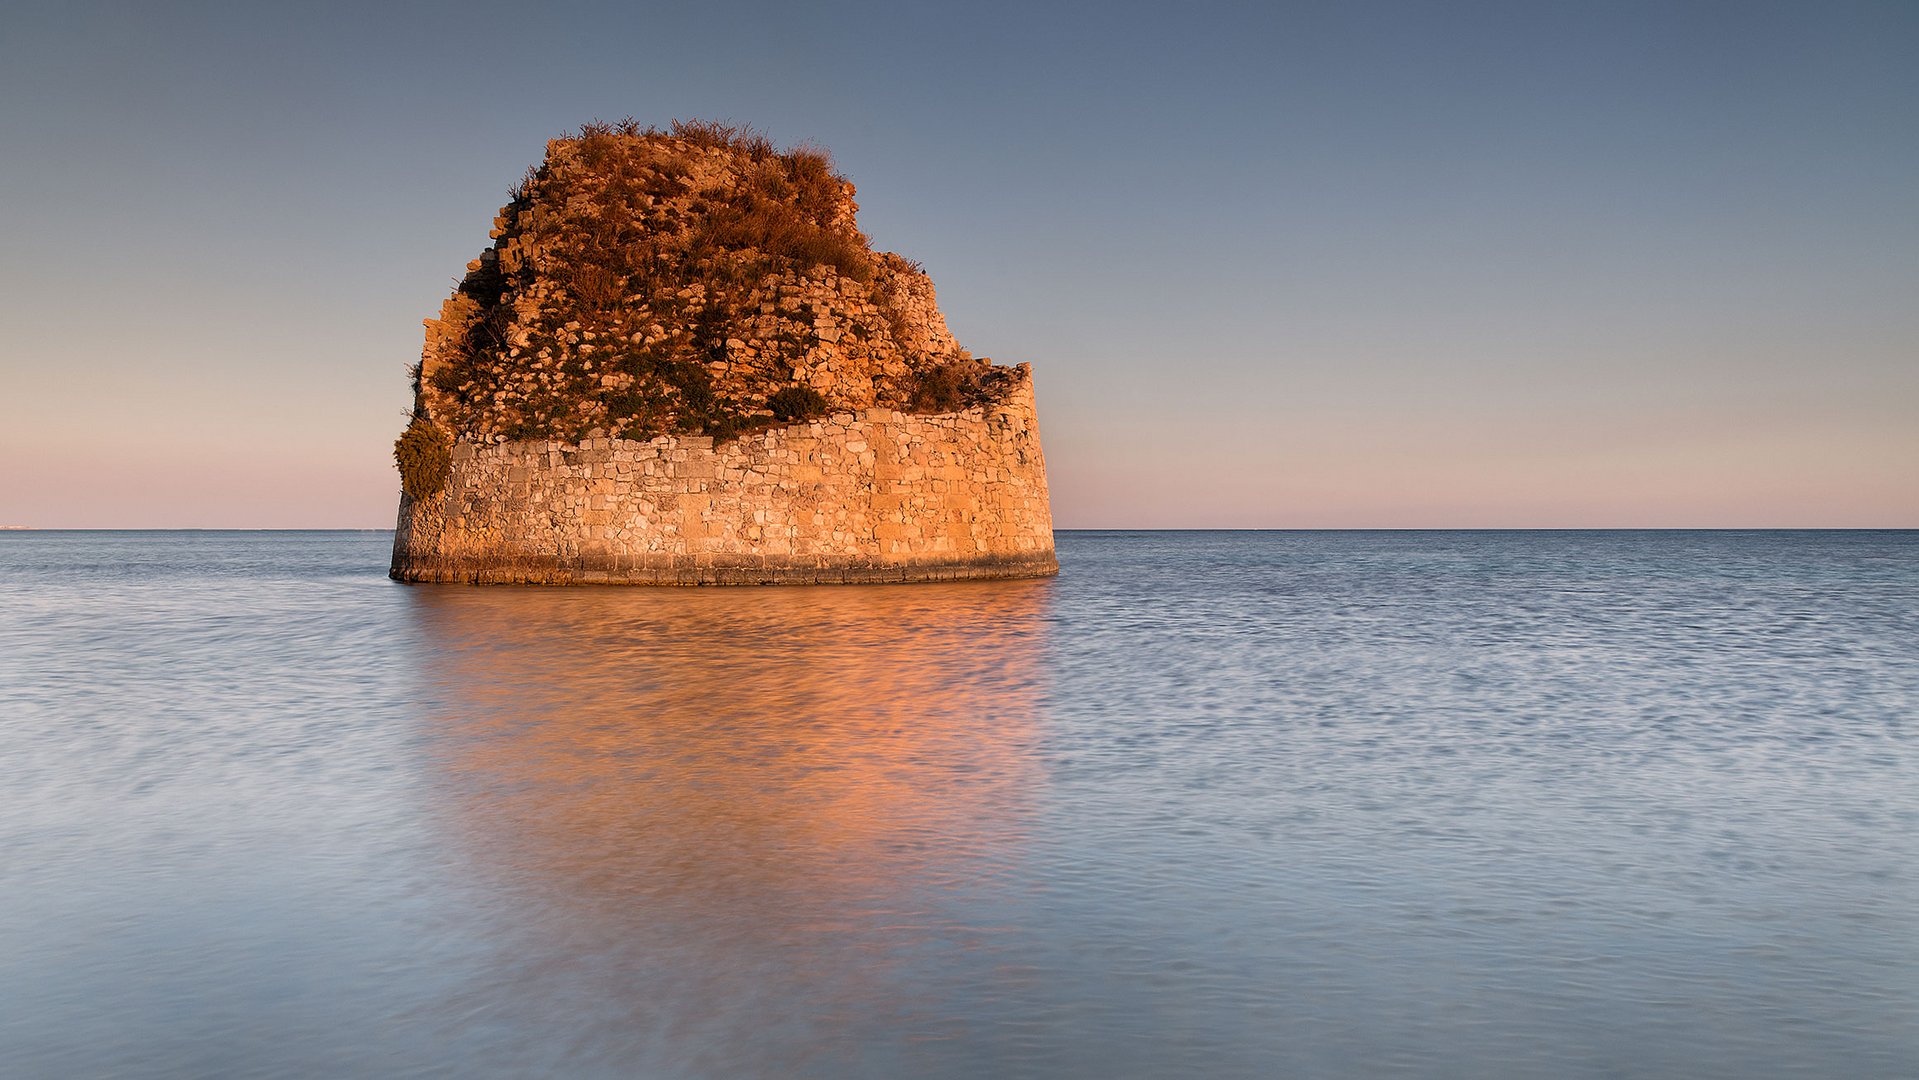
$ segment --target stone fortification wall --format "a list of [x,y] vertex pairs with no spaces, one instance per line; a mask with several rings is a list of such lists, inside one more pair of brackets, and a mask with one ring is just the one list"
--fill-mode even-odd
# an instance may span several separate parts
[[665,436],[645,442],[608,438],[455,444],[445,489],[427,499],[402,498],[391,576],[408,581],[535,583],[737,584],[783,582],[870,582],[1042,576],[1057,573],[1044,465],[1028,365],[1018,366],[1015,383],[993,403],[945,414],[911,414],[879,407],[767,430],[716,445],[710,436]]

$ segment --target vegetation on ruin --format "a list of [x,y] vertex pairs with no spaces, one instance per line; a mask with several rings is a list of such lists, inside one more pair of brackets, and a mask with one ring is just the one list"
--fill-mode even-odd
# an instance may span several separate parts
[[874,251],[855,223],[852,189],[824,151],[807,145],[781,151],[751,128],[711,122],[676,122],[664,131],[627,122],[591,125],[550,145],[546,159],[514,186],[494,228],[494,243],[469,269],[429,337],[428,354],[416,376],[417,408],[456,434],[477,438],[580,440],[597,433],[642,440],[665,434],[706,434],[722,439],[843,410],[880,405],[912,411],[950,411],[991,400],[1001,372],[959,350],[931,303],[931,287],[916,262]]
[[825,397],[809,386],[792,386],[776,391],[768,397],[767,404],[774,418],[781,422],[794,422],[808,420],[824,414],[829,409]]
[[451,442],[440,429],[416,414],[395,445],[395,460],[401,474],[403,491],[413,499],[422,500],[437,494],[445,487],[451,463]]

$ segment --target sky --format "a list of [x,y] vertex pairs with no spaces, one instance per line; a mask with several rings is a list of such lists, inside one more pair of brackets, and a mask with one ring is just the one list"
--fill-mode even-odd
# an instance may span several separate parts
[[1899,2],[1126,4],[42,4],[5,0],[0,74],[0,523],[52,528],[388,528],[399,485],[391,459],[423,330],[544,141],[592,119],[722,118],[827,147],[859,190],[861,224],[876,244],[924,263],[952,328],[973,354],[1032,364],[1059,528],[1919,527],[1919,3]]

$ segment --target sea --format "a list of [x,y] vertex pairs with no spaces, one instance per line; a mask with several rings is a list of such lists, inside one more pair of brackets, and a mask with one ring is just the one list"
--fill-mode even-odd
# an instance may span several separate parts
[[1909,1078],[1919,1074],[1919,533],[1907,531],[1061,532],[1056,580],[910,585],[696,589],[409,586],[388,581],[389,532],[20,532],[0,534],[0,1076],[37,1077],[1194,1077]]

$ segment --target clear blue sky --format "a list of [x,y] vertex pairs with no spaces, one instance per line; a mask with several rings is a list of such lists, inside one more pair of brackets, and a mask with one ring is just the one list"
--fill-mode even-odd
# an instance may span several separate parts
[[1906,3],[1100,4],[274,5],[9,3],[0,40],[0,197],[7,240],[0,272],[0,522],[52,527],[391,526],[398,487],[389,460],[424,319],[479,248],[506,190],[553,136],[588,119],[728,118],[828,146],[860,189],[862,223],[877,244],[925,263],[953,328],[974,353],[1035,366],[1059,526],[1919,526],[1919,4]]

